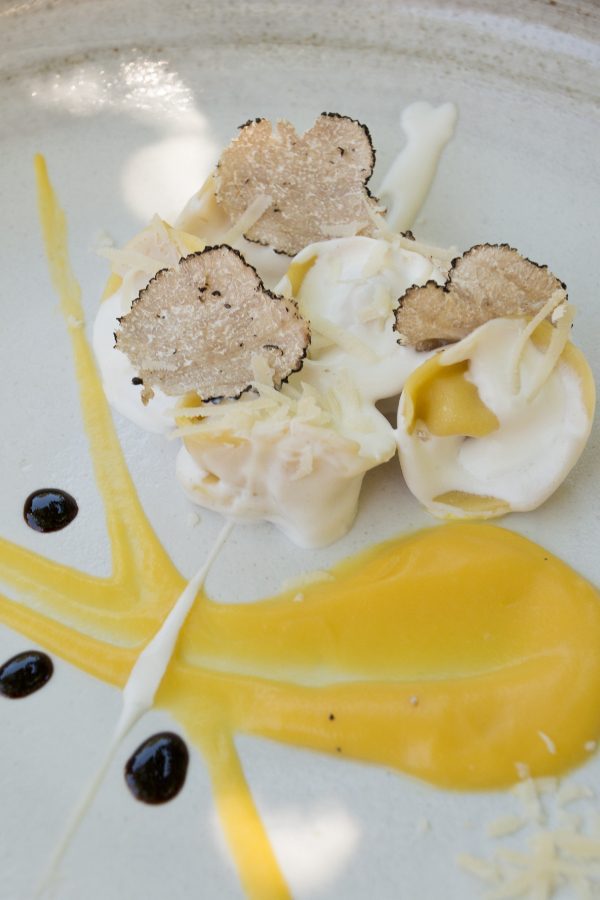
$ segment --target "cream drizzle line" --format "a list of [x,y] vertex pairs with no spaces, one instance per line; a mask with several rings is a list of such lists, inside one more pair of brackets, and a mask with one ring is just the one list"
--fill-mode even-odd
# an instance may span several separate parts
[[[156,595],[156,580],[162,570],[181,580],[150,526],[138,498],[114,430],[111,414],[100,386],[91,351],[82,327],[84,319],[80,287],[69,263],[66,220],[50,182],[44,157],[37,155],[35,161],[39,213],[51,279],[60,301],[60,309],[67,323],[73,348],[84,425],[88,436],[95,474],[104,505],[113,561],[113,582],[132,569],[142,587],[154,587],[152,594]],[[231,733],[222,731],[217,739],[205,737],[199,749],[204,752],[212,780],[217,808],[245,889],[249,897],[259,900],[286,900],[290,894],[248,787]],[[80,822],[95,794],[121,740],[143,713],[151,706],[171,656],[179,632],[213,561],[223,545],[232,526],[228,523],[222,531],[204,565],[180,595],[164,624],[134,661],[125,688],[123,709],[103,762],[87,790],[72,814],[64,834],[38,887],[35,896],[46,889]],[[45,574],[52,578],[58,590],[59,566],[23,550],[22,562],[29,565],[31,573],[27,586],[41,589]],[[24,632],[33,630],[34,615],[25,613],[20,617]],[[23,580],[18,562],[13,568],[14,581],[21,585]],[[21,549],[2,541],[12,554]],[[3,597],[0,608],[13,605]],[[69,576],[79,574],[69,570]]]
[[72,811],[64,832],[57,844],[46,870],[34,892],[34,897],[39,899],[57,876],[60,864],[95,797],[121,743],[141,717],[153,707],[156,694],[173,654],[177,639],[199,592],[203,587],[209,571],[230,534],[233,527],[233,522],[226,522],[205,562],[180,595],[161,627],[139,655],[131,671],[123,692],[121,713],[103,759],[89,785]]
[[383,203],[388,205],[387,222],[393,231],[404,231],[411,228],[427,197],[435,176],[442,151],[452,136],[457,118],[457,110],[454,104],[446,103],[436,108],[427,102],[420,101],[409,105],[402,113],[401,125],[407,139],[406,145],[393,162],[382,183],[378,193]]

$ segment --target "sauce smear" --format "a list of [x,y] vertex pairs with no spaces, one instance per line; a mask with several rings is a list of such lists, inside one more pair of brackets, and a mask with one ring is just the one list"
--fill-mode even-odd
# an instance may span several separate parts
[[[389,766],[442,787],[468,789],[493,788],[512,784],[525,764],[532,776],[559,775],[588,758],[590,742],[600,739],[600,598],[596,589],[553,555],[515,533],[488,524],[448,524],[384,543],[333,569],[333,579],[304,586],[300,603],[294,590],[254,604],[220,604],[201,593],[188,616],[155,699],[157,705],[173,714],[206,761],[221,821],[246,892],[252,898],[284,898],[290,895],[243,773],[234,742],[235,733],[249,733],[345,758]],[[0,596],[0,619],[89,673],[122,688],[141,652],[160,627],[185,585],[148,523],[127,470],[83,329],[69,326],[86,429],[99,490],[105,506],[113,560],[112,576],[100,578],[54,563],[2,540],[0,549],[4,581],[17,593],[40,596],[45,614]],[[37,161],[40,208],[53,279],[66,317],[83,318],[77,284],[67,263],[65,220],[53,192],[42,160]]]

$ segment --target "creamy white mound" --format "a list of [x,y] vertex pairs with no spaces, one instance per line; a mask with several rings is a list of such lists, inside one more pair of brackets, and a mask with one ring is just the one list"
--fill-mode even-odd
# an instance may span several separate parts
[[[559,322],[547,350],[531,338],[534,328],[523,319],[493,319],[460,342],[432,354],[399,345],[393,327],[396,304],[407,288],[433,280],[443,285],[452,254],[422,246],[397,232],[411,225],[429,190],[441,152],[452,133],[457,112],[450,103],[437,108],[418,102],[403,112],[402,125],[408,141],[380,186],[389,213],[378,221],[377,237],[345,236],[307,246],[293,259],[243,239],[243,232],[265,209],[249,209],[235,225],[227,222],[215,199],[213,178],[190,200],[173,228],[157,218],[123,249],[107,252],[121,283],[100,308],[94,327],[94,346],[107,397],[114,408],[143,428],[182,438],[176,476],[193,502],[240,522],[270,521],[301,547],[319,547],[337,540],[352,526],[364,473],[398,453],[409,490],[435,515],[458,517],[485,517],[537,507],[556,489],[574,465],[589,435],[593,411],[593,383],[584,359],[563,352],[568,332]],[[203,405],[196,396],[169,397],[157,389],[148,404],[141,401],[142,386],[128,358],[113,346],[119,317],[128,312],[139,293],[158,270],[176,265],[180,257],[221,242],[236,247],[255,268],[266,286],[297,301],[300,312],[310,323],[312,338],[305,364],[276,392],[266,371],[257,370],[253,390],[237,400]],[[429,364],[441,370],[462,364],[461,376],[473,390],[433,391],[445,422],[442,435],[415,418],[412,406],[423,368]],[[395,430],[375,405],[401,396]],[[480,423],[469,432],[472,417]]]
[[[380,239],[343,238],[309,246],[294,260],[243,239],[241,223],[227,223],[214,198],[214,180],[210,179],[189,201],[172,229],[158,218],[123,250],[110,253],[114,273],[123,279],[119,288],[102,304],[95,323],[93,341],[107,397],[114,408],[141,427],[154,432],[173,432],[178,399],[156,390],[153,398],[144,406],[135,371],[127,357],[113,346],[119,317],[128,312],[137,295],[159,269],[175,265],[180,257],[205,245],[226,242],[238,248],[259,273],[266,286],[289,295],[292,289],[286,273],[291,265],[315,258],[295,297],[302,313],[311,323],[312,343],[304,366],[277,395],[266,381],[237,401],[208,406],[202,418],[177,419],[178,432],[185,438],[177,463],[177,476],[193,501],[241,521],[271,520],[301,546],[322,546],[339,538],[352,526],[364,473],[396,453],[394,431],[375,406],[376,400],[397,396],[407,375],[424,357],[398,345],[392,328],[394,303],[409,285],[443,277],[430,258],[401,246],[409,241],[391,233]],[[413,218],[428,192],[441,151],[451,135],[456,113],[450,103],[437,109],[421,103],[402,121],[408,143],[393,165],[393,178],[386,181],[386,194],[394,196],[394,218],[401,214],[406,193],[408,206],[403,216]],[[419,186],[407,193],[408,183]]]
[[[397,450],[392,427],[376,408],[375,401],[398,395],[407,376],[425,357],[398,344],[392,326],[395,303],[407,287],[433,277],[443,282],[443,272],[427,257],[401,247],[393,240],[353,237],[308,246],[290,265],[302,266],[307,260],[314,261],[295,295],[301,312],[311,322],[312,342],[303,368],[277,393],[265,382],[254,389],[260,393],[205,407],[202,420],[179,429],[185,444],[178,458],[177,475],[192,501],[240,521],[272,521],[300,546],[318,547],[335,541],[349,529],[354,518],[364,473],[392,457]],[[157,270],[177,261],[183,234],[155,221],[130,247],[131,265],[145,257],[146,272],[130,271],[120,290],[103,302],[94,325],[94,345],[108,399],[117,410],[148,431],[167,432],[174,428],[178,399],[158,392],[146,406],[140,401],[141,389],[129,359],[114,347],[114,332],[118,327],[118,317],[124,314],[148,279],[149,266]],[[276,287],[281,293],[292,293],[288,276]]]
[[393,430],[383,415],[357,392],[350,378],[333,373],[327,376],[308,360],[301,371],[292,375],[280,392],[265,384],[256,384],[256,394],[246,394],[238,401],[209,406],[203,419],[181,427],[184,444],[177,461],[177,476],[191,499],[203,506],[243,522],[264,520],[274,523],[293,541],[303,547],[319,547],[337,540],[347,531],[354,520],[362,481],[366,471],[390,459],[397,452]]
[[351,377],[362,396],[373,402],[398,395],[407,377],[427,356],[409,347],[399,346],[393,326],[395,309],[402,294],[412,285],[420,285],[431,279],[444,283],[446,273],[428,257],[400,246],[399,238],[379,239],[357,236],[333,240],[308,246],[294,259],[290,272],[277,287],[280,292],[289,294],[291,290],[290,275],[310,265],[295,294],[301,314],[310,322],[312,337],[309,355],[323,370],[342,371]]
[[[479,400],[497,421],[482,430],[490,432],[477,435],[477,424],[469,434],[469,425],[476,422],[476,414],[469,416],[466,401],[462,410],[451,408],[458,395],[437,398],[439,403],[447,403],[446,420],[457,422],[456,434],[433,434],[427,423],[414,414],[414,409],[427,410],[427,400],[419,399],[420,388],[409,383],[399,402],[397,437],[402,471],[410,491],[435,515],[471,518],[485,518],[505,512],[531,510],[543,503],[565,479],[585,447],[592,425],[589,395],[593,390],[592,376],[583,357],[571,347],[573,360],[562,355],[571,322],[566,322],[562,337],[556,328],[548,347],[538,346],[531,338],[526,319],[501,319],[491,320],[461,341],[442,350],[436,358],[443,370],[464,363],[469,364],[463,378],[475,387]],[[474,506],[454,496],[456,492],[486,499]],[[415,382],[421,376],[418,369],[414,376]]]

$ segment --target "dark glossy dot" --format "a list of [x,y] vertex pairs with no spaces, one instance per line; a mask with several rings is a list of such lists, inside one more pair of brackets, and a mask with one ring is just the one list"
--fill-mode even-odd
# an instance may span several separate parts
[[186,779],[189,757],[187,746],[180,736],[170,732],[163,732],[151,736],[138,747],[125,766],[125,779],[130,791],[137,800],[149,804],[160,804],[170,801],[182,790]]
[[66,492],[55,488],[44,488],[31,493],[24,504],[23,515],[27,525],[36,531],[46,533],[63,529],[73,521],[78,513],[78,505],[74,498]]
[[29,649],[13,657],[0,666],[0,694],[11,699],[20,699],[28,696],[43,687],[49,680],[53,673],[53,663],[49,656],[42,652]]

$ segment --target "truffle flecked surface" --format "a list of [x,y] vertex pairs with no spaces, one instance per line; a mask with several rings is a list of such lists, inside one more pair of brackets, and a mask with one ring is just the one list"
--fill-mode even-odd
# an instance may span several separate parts
[[474,246],[452,262],[448,278],[443,287],[431,280],[422,286],[411,286],[400,299],[394,327],[399,335],[398,343],[413,346],[418,350],[430,350],[462,339],[478,327],[495,318],[536,314],[557,290],[566,291],[565,285],[545,267],[526,259],[507,244],[482,244]]
[[376,200],[370,195],[367,184],[373,170],[375,156],[368,129],[357,121],[343,115],[323,113],[309,130],[300,136],[288,121],[274,123],[264,119],[251,120],[240,128],[239,133],[222,154],[216,175],[216,195],[219,204],[234,223],[259,197],[270,199],[270,206],[245,233],[246,238],[292,256],[309,244],[331,238],[372,233],[372,214],[379,208]]
[[195,391],[205,401],[223,398],[237,398],[252,385],[257,357],[264,360],[271,369],[274,387],[278,387],[293,372],[301,368],[310,340],[309,327],[299,314],[295,302],[276,295],[266,289],[253,267],[247,264],[239,252],[221,244],[183,258],[176,267],[159,271],[134,301],[130,312],[121,318],[120,327],[115,336],[117,348],[127,355],[142,379],[146,389],[159,388],[166,394],[176,396]]

